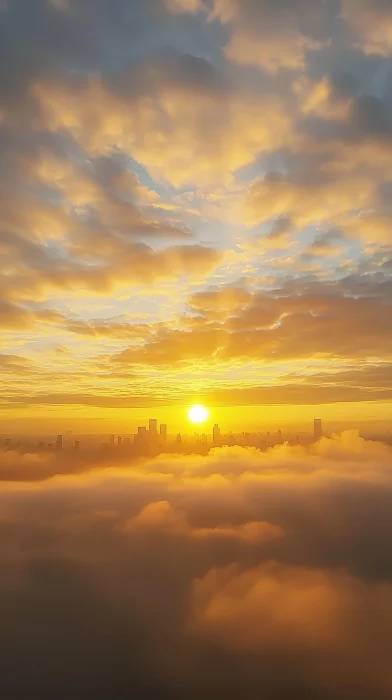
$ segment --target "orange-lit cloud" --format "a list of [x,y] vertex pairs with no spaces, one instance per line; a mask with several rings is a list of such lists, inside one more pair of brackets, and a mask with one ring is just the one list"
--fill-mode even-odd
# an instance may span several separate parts
[[283,534],[280,528],[265,522],[250,522],[237,526],[222,525],[215,527],[191,528],[184,515],[175,511],[168,501],[161,501],[155,503],[151,503],[147,506],[136,516],[126,523],[125,527],[128,532],[161,531],[176,536],[187,536],[197,538],[223,538],[236,539],[255,543],[281,537]]

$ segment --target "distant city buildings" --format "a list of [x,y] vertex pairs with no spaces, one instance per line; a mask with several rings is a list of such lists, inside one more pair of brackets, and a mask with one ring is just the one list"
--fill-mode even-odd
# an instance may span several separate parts
[[218,424],[215,424],[213,430],[213,445],[215,446],[219,446],[221,441],[221,433],[220,428]]
[[[254,447],[263,451],[285,443],[294,446],[307,446],[323,437],[322,419],[316,418],[313,423],[313,432],[286,432],[281,429],[274,431],[256,432],[244,431],[240,433],[222,433],[219,424],[215,423],[210,434],[196,432],[192,435],[169,434],[167,423],[159,424],[157,419],[150,418],[147,425],[139,426],[135,435],[131,437],[115,434],[107,436],[108,442],[100,442],[103,437],[95,436],[87,436],[87,445],[84,450],[84,454],[88,454],[89,450],[101,448],[104,452],[110,452],[114,459],[116,454],[121,460],[124,456],[135,457],[152,457],[164,452],[169,452],[188,454],[197,453],[202,455],[207,454],[211,447],[231,446]],[[35,451],[55,450],[59,454],[63,451],[74,449],[74,452],[79,452],[81,445],[80,439],[70,442],[68,433],[64,440],[62,434],[57,435],[51,442],[40,440],[36,443]],[[3,441],[3,450],[29,450],[29,442],[19,440],[15,438],[6,437]]]
[[323,435],[322,428],[322,420],[320,419],[314,419],[314,438],[316,441],[320,439]]
[[139,426],[138,429],[137,433],[134,438],[134,445],[140,448],[143,447],[147,444],[147,428],[144,426]]

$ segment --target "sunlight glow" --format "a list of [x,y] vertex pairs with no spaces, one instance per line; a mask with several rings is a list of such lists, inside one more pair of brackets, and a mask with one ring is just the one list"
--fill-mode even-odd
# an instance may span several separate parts
[[200,405],[194,405],[189,409],[188,413],[188,417],[191,422],[198,424],[202,423],[206,421],[209,415],[208,410],[204,406]]

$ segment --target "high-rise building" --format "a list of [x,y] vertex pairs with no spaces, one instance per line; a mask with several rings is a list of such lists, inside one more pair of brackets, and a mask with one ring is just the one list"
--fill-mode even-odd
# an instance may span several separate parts
[[138,431],[134,438],[134,444],[138,446],[145,446],[147,442],[148,435],[147,428],[144,426],[138,426]]
[[215,424],[213,430],[213,442],[214,446],[216,446],[220,444],[221,434],[220,428],[218,424]]
[[115,438],[114,434],[113,436],[112,434],[110,437],[110,448],[114,448]]
[[176,438],[176,442],[177,444],[181,444],[182,442],[182,438],[181,434],[178,434]]
[[160,427],[160,437],[162,442],[166,442],[167,436],[167,424],[161,424]]
[[61,435],[57,435],[56,442],[56,449],[58,450],[62,450],[63,444],[63,436]]
[[322,428],[322,420],[320,419],[314,419],[314,438],[315,440],[319,440],[323,435]]
[[120,448],[122,443],[122,437],[120,436],[118,436],[117,441],[118,448]]
[[157,419],[149,419],[149,433],[152,435],[157,435],[157,427],[158,423]]

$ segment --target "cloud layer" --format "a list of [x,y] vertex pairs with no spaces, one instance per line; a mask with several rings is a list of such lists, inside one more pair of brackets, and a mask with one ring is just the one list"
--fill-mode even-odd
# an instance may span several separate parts
[[354,432],[320,442],[309,448],[280,446],[265,453],[243,448],[217,448],[205,457],[163,455],[148,462],[113,466],[81,453],[75,462],[11,453],[1,453],[0,544],[3,572],[0,584],[1,633],[1,691],[18,699],[31,692],[44,699],[54,697],[104,698],[113,693],[121,697],[137,691],[139,697],[238,697],[246,689],[250,698],[263,697],[388,698],[392,684],[389,660],[392,647],[391,627],[392,575],[389,553],[391,545],[391,448],[379,443],[365,442]]

